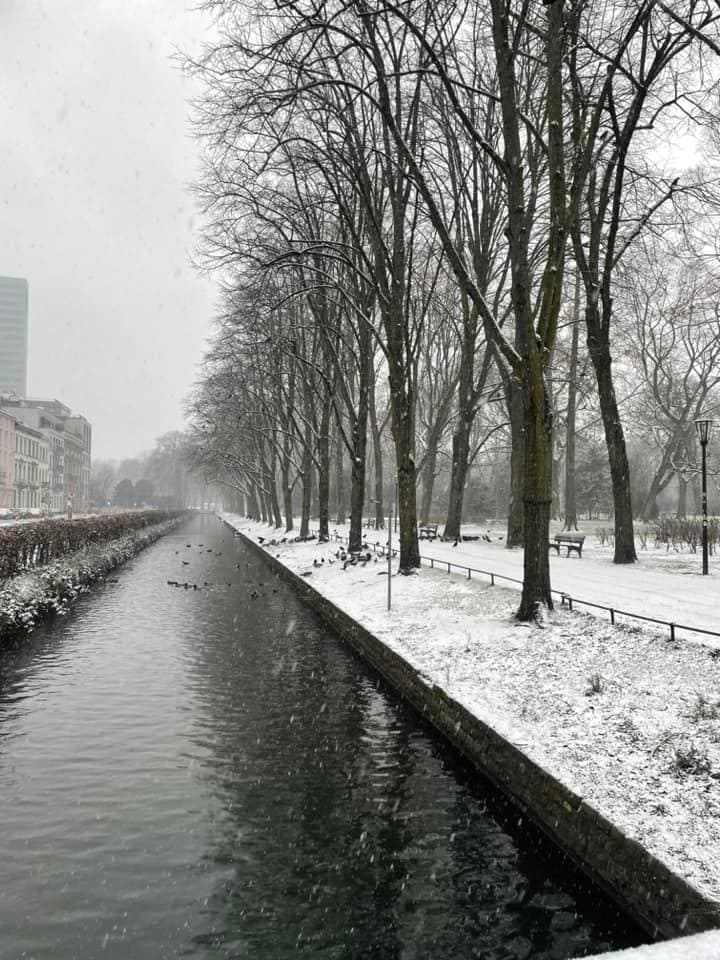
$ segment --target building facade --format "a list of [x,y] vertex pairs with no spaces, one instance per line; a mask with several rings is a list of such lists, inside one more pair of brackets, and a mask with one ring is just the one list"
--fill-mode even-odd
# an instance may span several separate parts
[[0,393],[12,394],[19,398],[25,398],[27,387],[28,319],[28,281],[22,278],[0,277]]
[[29,399],[23,400],[13,397],[2,397],[0,401],[5,414],[14,418],[13,422],[36,432],[42,437],[47,448],[46,485],[43,489],[41,503],[27,503],[28,473],[32,472],[21,454],[19,467],[16,442],[15,489],[12,505],[20,509],[39,506],[53,513],[65,512],[69,503],[75,513],[87,512],[89,505],[92,431],[91,425],[84,417],[72,414],[70,408],[56,400]]
[[69,437],[73,438],[79,445],[79,460],[74,482],[74,492],[70,497],[74,510],[85,512],[90,508],[89,497],[92,466],[91,461],[92,431],[90,423],[82,416],[74,415],[65,419],[66,444]]
[[47,510],[49,497],[49,473],[50,451],[49,443],[40,430],[36,430],[22,421],[16,420],[15,425],[14,501],[13,508],[21,510]]
[[16,443],[15,434],[15,419],[13,415],[0,410],[0,509],[6,510],[13,508],[14,498],[15,447]]
[[51,513],[63,512],[66,508],[67,499],[65,493],[64,470],[65,446],[65,439],[64,430],[46,426],[42,430],[48,441],[50,449],[49,478],[50,495],[49,500]]

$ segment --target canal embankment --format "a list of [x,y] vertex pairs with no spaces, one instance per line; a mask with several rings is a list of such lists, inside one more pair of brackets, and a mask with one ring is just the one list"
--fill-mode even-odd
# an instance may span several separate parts
[[[392,610],[387,611],[387,567],[371,553],[365,563],[343,564],[337,545],[290,542],[291,538],[237,517],[225,517],[325,619],[550,836],[600,886],[628,910],[656,938],[670,938],[713,929],[720,925],[718,782],[720,771],[717,690],[720,662],[714,649],[691,643],[675,643],[638,629],[620,629],[574,612],[558,609],[537,629],[512,621],[517,594],[440,570],[424,570],[411,577],[392,576]],[[712,947],[695,956],[720,956],[720,936],[711,935]]]
[[0,645],[28,634],[44,617],[65,613],[72,603],[95,582],[106,579],[114,570],[176,527],[187,514],[183,512],[148,511],[102,517],[90,517],[72,521],[54,520],[3,527],[0,533]]

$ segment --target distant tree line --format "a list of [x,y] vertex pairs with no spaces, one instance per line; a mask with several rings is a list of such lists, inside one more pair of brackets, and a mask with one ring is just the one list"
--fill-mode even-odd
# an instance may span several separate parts
[[172,510],[201,505],[204,489],[201,475],[194,476],[191,471],[189,440],[183,432],[173,431],[160,437],[151,451],[134,458],[127,458],[123,460],[97,460],[93,462],[90,492],[90,498],[96,507],[117,506],[126,508],[148,506],[166,510]]
[[[561,510],[566,528],[577,526],[579,505],[613,515],[615,562],[635,561],[634,514],[652,515],[673,479],[692,484],[693,419],[716,405],[718,339],[715,175],[720,9],[708,0],[592,0],[490,0],[484,5],[448,0],[289,0],[205,0],[216,18],[217,40],[185,66],[204,84],[194,115],[206,162],[197,190],[204,214],[202,257],[222,279],[223,301],[215,336],[191,402],[193,461],[262,518],[305,535],[315,508],[323,538],[335,517],[350,516],[350,549],[360,548],[363,517],[371,513],[380,526],[397,497],[401,572],[418,567],[417,518],[442,515],[446,537],[458,537],[474,481],[486,485],[485,502],[507,517],[507,545],[524,545],[524,585],[517,617],[532,620],[540,605],[552,606],[547,544],[550,518]],[[691,133],[702,146],[705,167],[678,166],[677,139]]]

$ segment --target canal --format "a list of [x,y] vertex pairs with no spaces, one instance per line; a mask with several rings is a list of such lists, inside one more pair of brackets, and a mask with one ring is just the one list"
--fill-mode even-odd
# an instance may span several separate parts
[[0,957],[63,960],[193,958],[317,958],[559,960],[641,942],[642,936],[587,884],[407,706],[356,658],[217,519],[205,517],[166,537],[81,599],[69,615],[37,630],[24,644],[0,653]]

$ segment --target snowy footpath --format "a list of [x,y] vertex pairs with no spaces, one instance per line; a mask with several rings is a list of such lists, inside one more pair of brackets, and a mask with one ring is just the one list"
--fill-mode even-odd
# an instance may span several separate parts
[[[518,589],[490,584],[487,578],[447,569],[448,561],[520,580],[523,553],[504,549],[498,535],[469,543],[421,543],[422,556],[440,561],[410,577],[392,574],[389,612],[387,562],[378,553],[386,537],[368,530],[366,562],[344,564],[341,543],[298,542],[268,526],[225,514],[225,520],[268,551],[409,662],[428,679],[519,748],[705,896],[720,902],[720,640],[678,631],[672,641],[666,628],[649,629],[627,621],[612,627],[606,612],[595,615],[558,606],[535,628],[513,620]],[[613,565],[609,548],[592,545],[588,536],[582,558],[551,555],[552,587],[584,600],[682,624],[720,630],[717,595],[720,566],[711,577],[699,576],[699,558],[652,553],[631,567]],[[640,960],[720,960],[720,931],[606,956]]]

